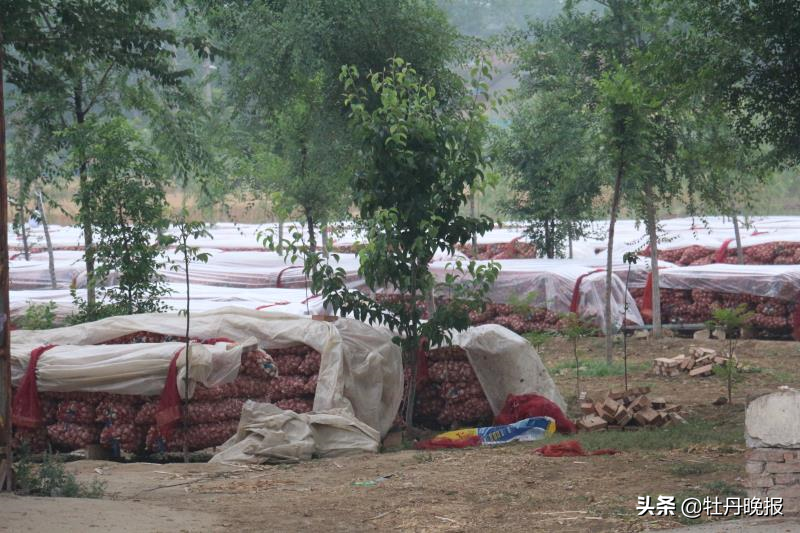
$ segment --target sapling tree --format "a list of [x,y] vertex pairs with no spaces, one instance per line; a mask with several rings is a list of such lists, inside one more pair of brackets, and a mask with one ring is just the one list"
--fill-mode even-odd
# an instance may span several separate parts
[[[164,264],[162,252],[166,243],[158,234],[168,224],[164,214],[167,205],[162,174],[157,158],[142,142],[140,137],[124,118],[119,117],[101,123],[87,122],[86,127],[72,133],[82,138],[73,140],[87,159],[87,176],[81,193],[74,195],[79,208],[78,221],[93,234],[92,260],[95,268],[87,274],[87,287],[98,287],[99,301],[76,298],[79,310],[76,320],[90,320],[116,314],[128,314],[165,311],[160,297],[170,292],[162,276],[157,273]],[[91,218],[84,217],[90,212]],[[116,276],[115,282],[108,284]]]
[[[191,355],[190,330],[190,262],[207,262],[211,254],[201,252],[198,247],[189,245],[190,240],[195,240],[205,237],[213,238],[203,221],[186,221],[187,213],[184,211],[180,219],[175,222],[174,227],[178,235],[171,237],[172,241],[176,245],[175,250],[182,257],[186,291],[186,309],[179,311],[185,315],[186,322],[184,355],[185,359],[184,392],[184,407],[183,426],[185,435],[188,428],[189,380],[189,372]],[[183,453],[185,462],[189,462],[188,445],[188,440],[184,439]],[[181,265],[174,264],[170,267],[174,271],[180,271]]]
[[727,358],[723,367],[718,371],[726,381],[728,398],[728,403],[732,405],[732,393],[733,383],[738,375],[737,361],[735,357],[735,351],[738,339],[742,329],[749,321],[752,317],[754,313],[747,311],[746,304],[742,304],[734,308],[722,308],[714,310],[713,317],[709,325],[713,327],[723,328],[725,332],[728,346],[727,349]]
[[578,339],[591,335],[596,330],[583,320],[575,313],[571,312],[566,314],[562,317],[564,322],[563,333],[569,340],[572,345],[574,358],[576,365],[576,400],[580,400],[581,391],[580,374],[580,363],[578,351]]
[[[454,261],[438,284],[428,265],[438,251],[453,254],[470,240],[473,232],[483,235],[494,223],[487,216],[476,219],[459,215],[459,210],[467,199],[466,190],[483,175],[484,160],[482,145],[486,124],[485,105],[462,93],[444,99],[401,58],[393,58],[384,70],[363,76],[356,67],[343,67],[341,75],[353,130],[362,148],[362,165],[351,184],[359,216],[356,222],[367,241],[359,252],[359,273],[372,293],[386,288],[401,294],[401,301],[380,300],[347,287],[345,272],[302,243],[284,243],[287,256],[303,258],[311,289],[337,314],[389,326],[396,334],[394,340],[402,349],[405,361],[411,371],[405,417],[408,426],[412,428],[418,351],[424,346],[435,347],[450,342],[454,330],[465,330],[470,326],[469,311],[484,308],[486,295],[499,270],[497,264]],[[438,302],[425,321],[422,302],[428,294],[445,284],[450,299]],[[264,242],[274,248],[274,240],[268,234]]]
[[628,390],[627,348],[627,336],[624,329],[627,318],[627,313],[629,305],[627,297],[628,295],[628,287],[632,265],[638,263],[639,256],[637,252],[626,252],[623,256],[623,262],[628,265],[627,274],[625,282],[624,304],[623,311],[623,350],[624,372],[624,383],[625,391]]

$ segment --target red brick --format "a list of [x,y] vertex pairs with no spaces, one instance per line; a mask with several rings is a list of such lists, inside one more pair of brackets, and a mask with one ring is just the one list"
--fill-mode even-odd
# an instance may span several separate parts
[[800,481],[800,475],[794,474],[774,474],[773,478],[776,485],[794,485]]
[[783,462],[784,458],[785,450],[772,448],[755,448],[748,450],[747,455],[748,460],[758,461],[779,462]]
[[771,475],[750,475],[744,482],[744,486],[751,488],[765,488],[772,487],[774,483]]
[[758,461],[747,461],[745,467],[745,471],[749,474],[761,474],[764,470],[764,462]]
[[800,485],[795,485],[793,486],[778,486],[772,487],[767,489],[767,495],[770,497],[781,497],[785,499],[800,499]]
[[780,463],[768,462],[765,466],[765,472],[770,473],[800,473],[800,462]]

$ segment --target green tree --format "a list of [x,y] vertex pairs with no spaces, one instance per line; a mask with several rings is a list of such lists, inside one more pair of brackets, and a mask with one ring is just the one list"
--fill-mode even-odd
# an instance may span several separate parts
[[[99,302],[79,301],[80,318],[161,311],[165,309],[160,298],[169,291],[163,279],[155,273],[165,264],[162,258],[163,242],[153,242],[154,236],[167,227],[166,202],[161,171],[158,162],[124,118],[119,117],[96,125],[93,120],[71,129],[67,134],[75,138],[69,142],[79,147],[77,153],[89,162],[86,169],[88,178],[84,191],[77,193],[75,199],[79,209],[79,223],[89,228],[95,237],[94,248],[96,267],[87,283],[99,287],[98,291],[102,296]],[[115,280],[110,286],[104,286],[107,280]],[[91,218],[83,218],[86,213],[91,213]]]
[[[226,54],[228,75],[226,94],[239,127],[241,142],[234,157],[250,159],[242,168],[259,174],[248,178],[262,189],[280,192],[286,208],[290,202],[302,210],[312,246],[316,245],[315,225],[342,215],[350,204],[347,183],[358,155],[346,120],[338,77],[342,64],[354,65],[362,72],[381,70],[387,59],[396,55],[406,58],[444,94],[446,86],[456,87],[461,83],[445,64],[455,53],[455,33],[442,12],[429,0],[312,0],[265,2],[205,2],[204,16]],[[267,167],[256,163],[267,161],[266,152],[281,158],[281,164]]]
[[448,111],[437,97],[437,91],[401,58],[394,58],[385,70],[363,76],[355,66],[343,68],[341,75],[353,128],[360,140],[364,158],[352,184],[359,215],[357,222],[367,236],[367,242],[360,251],[360,274],[372,292],[389,287],[404,298],[396,304],[375,299],[364,293],[347,288],[345,271],[326,262],[306,246],[289,245],[288,255],[302,255],[312,288],[338,314],[387,325],[396,332],[395,342],[402,347],[405,361],[412,370],[406,414],[407,425],[413,426],[417,352],[423,344],[433,348],[449,341],[453,330],[463,330],[469,327],[469,310],[482,307],[487,292],[498,271],[496,265],[456,264],[446,277],[449,300],[440,302],[424,322],[422,303],[438,284],[427,266],[438,250],[454,253],[457,246],[468,242],[473,232],[482,234],[493,226],[488,218],[475,219],[459,216],[459,210],[467,198],[466,191],[481,175],[485,163],[482,148],[486,127],[485,106],[463,94],[458,107],[450,99]]
[[800,5],[790,0],[771,0],[759,2],[748,2],[732,0],[691,0],[686,2],[664,0],[665,9],[670,10],[679,23],[675,25],[675,44],[681,51],[682,60],[675,66],[679,75],[700,85],[703,92],[717,97],[734,117],[737,129],[752,147],[768,143],[773,146],[778,160],[790,165],[800,163],[800,88],[798,84],[797,66],[800,62]]
[[598,195],[604,178],[600,171],[601,167],[590,139],[594,132],[591,121],[584,115],[573,112],[574,103],[566,95],[555,92],[543,92],[517,102],[513,109],[509,128],[500,133],[494,147],[497,159],[508,169],[513,195],[506,209],[512,214],[528,221],[526,232],[540,256],[550,258],[566,256],[566,244],[582,235],[587,220],[591,219],[593,199]]
[[[180,44],[176,32],[157,26],[155,18],[166,5],[156,0],[97,2],[86,0],[59,0],[54,2],[39,0],[28,0],[20,2],[4,2],[0,10],[0,18],[3,22],[2,44],[8,81],[34,102],[34,108],[47,109],[48,113],[38,115],[40,129],[55,132],[83,126],[97,113],[111,114],[130,108],[127,88],[144,86],[177,87],[186,72],[176,72],[174,60],[176,47]],[[87,302],[91,308],[95,303],[95,238],[92,228],[92,202],[89,196],[89,158],[77,152],[81,145],[69,144],[76,137],[63,134],[60,144],[52,149],[69,151],[78,180],[78,188],[84,211],[78,216],[83,222],[84,257],[89,280]]]

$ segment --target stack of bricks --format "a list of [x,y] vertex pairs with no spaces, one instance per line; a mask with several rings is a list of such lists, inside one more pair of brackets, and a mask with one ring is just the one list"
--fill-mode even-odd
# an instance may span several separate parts
[[783,514],[800,512],[800,391],[781,386],[780,391],[757,397],[748,404],[745,416],[745,435],[748,448],[746,467],[746,484],[750,498],[782,498]]
[[[689,350],[689,355],[681,354],[672,358],[656,358],[653,362],[653,373],[658,376],[673,377],[679,376],[686,372],[691,377],[703,377],[712,375],[714,366],[723,366],[727,364],[727,357],[721,355],[717,355],[715,350],[697,347],[691,347]],[[737,364],[735,356],[732,363]]]
[[611,390],[603,400],[595,401],[587,397],[581,397],[580,406],[584,416],[577,421],[577,428],[586,431],[613,430],[637,430],[643,427],[660,427],[672,423],[685,421],[678,413],[681,409],[681,405],[669,404],[661,397],[647,395],[651,392],[649,387],[639,387],[623,391],[615,392]]
[[747,451],[746,471],[748,475],[746,483],[749,498],[783,498],[783,513],[800,511],[800,450],[791,450],[779,448],[754,448]]

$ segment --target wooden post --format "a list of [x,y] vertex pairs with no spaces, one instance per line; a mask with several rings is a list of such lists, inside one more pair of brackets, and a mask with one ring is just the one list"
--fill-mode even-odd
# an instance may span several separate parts
[[3,63],[4,56],[2,27],[0,29],[0,222],[2,226],[0,230],[0,414],[0,476],[0,491],[9,491],[14,489],[13,471],[12,467],[13,461],[11,445],[12,436],[11,419],[11,365],[9,323],[10,318],[9,301],[8,243],[7,239],[8,225],[8,201],[7,190],[6,155],[5,118],[4,114]]

